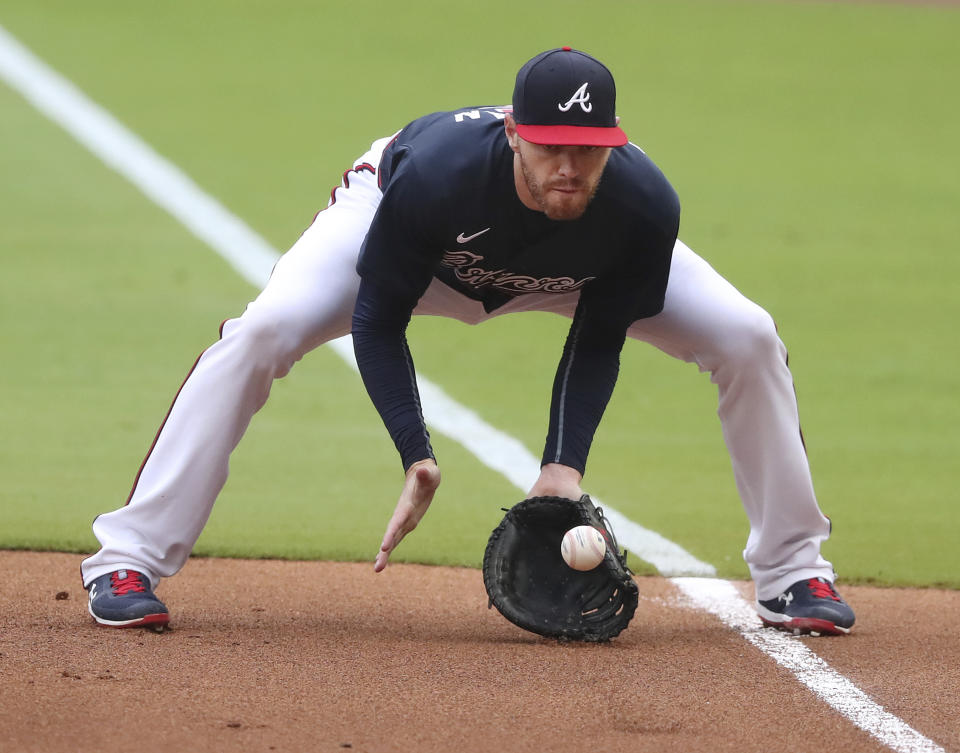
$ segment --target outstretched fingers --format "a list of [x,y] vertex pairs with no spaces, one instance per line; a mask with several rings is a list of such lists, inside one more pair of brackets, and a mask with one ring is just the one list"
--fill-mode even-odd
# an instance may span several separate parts
[[408,469],[403,489],[382,541],[381,547],[376,557],[374,567],[375,572],[380,572],[386,567],[390,555],[404,537],[417,526],[429,507],[440,482],[440,471],[434,460],[424,460],[414,464]]

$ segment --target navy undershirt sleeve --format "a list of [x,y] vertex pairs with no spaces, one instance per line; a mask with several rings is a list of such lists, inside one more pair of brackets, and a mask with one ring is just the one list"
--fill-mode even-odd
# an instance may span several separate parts
[[619,357],[625,338],[626,327],[612,326],[590,315],[590,304],[581,300],[569,331],[554,382],[548,432],[541,464],[558,463],[574,468],[584,475],[587,459],[594,435],[615,387],[619,371]]
[[419,394],[416,383],[414,366],[405,335],[411,313],[409,304],[404,300],[390,296],[386,290],[367,280],[362,280],[353,316],[352,330],[354,349],[360,373],[371,400],[380,414],[401,458],[405,471],[416,461],[434,457],[428,432],[423,419]]
[[614,390],[619,373],[620,356],[628,329],[635,320],[655,315],[663,309],[672,249],[676,238],[675,225],[673,230],[657,238],[657,253],[631,260],[620,272],[590,283],[582,292],[554,380],[549,426],[541,464],[559,463],[585,473],[586,462],[595,433]]
[[365,239],[357,265],[361,280],[352,321],[353,344],[360,374],[371,400],[378,411],[400,455],[405,471],[412,463],[434,456],[423,417],[413,362],[405,335],[412,311],[429,283],[443,250],[435,236],[436,216],[444,216],[443,203],[429,189],[432,184],[421,177],[414,160],[409,157],[396,166]]

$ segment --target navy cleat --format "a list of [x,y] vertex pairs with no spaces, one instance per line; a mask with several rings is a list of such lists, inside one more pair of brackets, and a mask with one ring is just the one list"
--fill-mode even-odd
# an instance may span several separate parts
[[757,611],[765,626],[775,628],[798,635],[808,634],[813,636],[849,634],[855,620],[854,611],[839,595],[828,580],[820,577],[799,581],[775,598],[756,602]]
[[147,626],[161,633],[169,621],[169,613],[165,605],[154,595],[148,578],[140,572],[127,569],[121,569],[104,575],[94,580],[89,587],[88,611],[100,625],[118,628]]

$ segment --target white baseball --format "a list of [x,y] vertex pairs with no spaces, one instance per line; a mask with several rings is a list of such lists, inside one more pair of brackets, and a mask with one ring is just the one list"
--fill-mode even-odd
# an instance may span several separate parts
[[561,545],[561,553],[565,562],[573,569],[581,571],[593,570],[603,560],[606,550],[605,539],[598,529],[588,525],[581,525],[568,530],[564,535]]

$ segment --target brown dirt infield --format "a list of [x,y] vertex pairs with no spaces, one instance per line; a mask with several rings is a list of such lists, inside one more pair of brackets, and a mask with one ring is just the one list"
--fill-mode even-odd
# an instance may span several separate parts
[[[0,551],[0,752],[240,751],[476,752],[582,751],[879,751],[888,749],[821,702],[788,673],[715,618],[685,605],[674,585],[662,578],[638,578],[642,603],[631,625],[617,640],[605,645],[563,644],[525,633],[488,608],[481,578],[477,570],[395,565],[376,576],[370,564],[196,559],[157,590],[173,612],[172,631],[114,630],[96,626],[87,614],[77,555]],[[946,749],[960,752],[960,592],[843,587],[859,617],[851,637],[801,640],[885,708]]]

